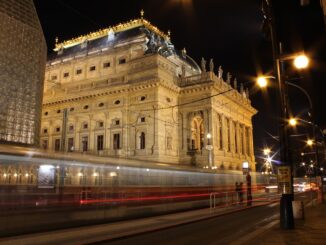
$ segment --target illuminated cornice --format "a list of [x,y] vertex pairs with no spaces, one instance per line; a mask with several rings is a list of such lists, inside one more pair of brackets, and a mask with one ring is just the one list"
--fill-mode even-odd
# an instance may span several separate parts
[[104,37],[109,35],[109,33],[117,33],[142,26],[143,26],[165,39],[170,39],[170,35],[166,34],[150,23],[150,22],[143,18],[139,18],[141,19],[136,19],[123,23],[121,23],[112,27],[107,28],[94,32],[84,35],[68,40],[64,41],[60,43],[56,42],[55,46],[54,51],[58,51],[61,49],[63,49],[75,46],[80,44],[86,41],[94,40],[99,38]]

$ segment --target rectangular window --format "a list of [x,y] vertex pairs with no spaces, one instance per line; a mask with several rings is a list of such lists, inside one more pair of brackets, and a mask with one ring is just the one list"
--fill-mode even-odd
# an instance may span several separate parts
[[56,132],[60,132],[60,127],[57,127],[56,130]]
[[43,140],[42,147],[44,150],[48,149],[48,140]]
[[96,70],[96,66],[92,66],[88,69],[91,71],[95,71]]
[[113,149],[116,149],[114,150],[119,149],[120,149],[120,134],[114,134],[113,137]]
[[145,117],[141,117],[140,121],[143,122],[145,122]]
[[83,136],[82,139],[82,150],[83,152],[87,152],[88,150],[88,136]]
[[124,58],[120,58],[119,60],[119,64],[125,64],[126,63],[126,59]]
[[69,72],[65,72],[63,76],[64,76],[64,78],[70,77],[69,76]]
[[115,123],[115,125],[120,125],[120,120],[116,120]]
[[44,134],[47,134],[48,132],[47,128],[46,130],[45,128],[43,131]]
[[109,68],[110,66],[110,62],[107,62],[103,63],[103,68]]
[[97,150],[99,151],[103,150],[104,138],[104,136],[102,135],[98,135],[97,138]]
[[237,129],[235,121],[233,125],[234,131],[234,139],[235,153],[238,153],[238,144],[237,133]]
[[226,119],[227,129],[227,142],[228,140],[227,145],[227,151],[229,151],[230,153],[231,149],[231,134],[230,123],[230,119]]
[[74,138],[68,138],[68,151],[70,152],[74,151]]
[[51,78],[51,80],[57,80],[57,75],[52,75]]
[[60,139],[55,139],[55,146],[54,150],[56,151],[60,151]]
[[82,73],[82,69],[77,69],[76,71],[76,75],[78,75]]

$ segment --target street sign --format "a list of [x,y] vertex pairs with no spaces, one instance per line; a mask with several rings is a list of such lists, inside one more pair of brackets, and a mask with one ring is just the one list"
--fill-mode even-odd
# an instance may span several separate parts
[[291,180],[291,171],[290,166],[281,166],[279,167],[278,168],[277,174],[278,182],[278,187],[282,192],[282,194],[291,194],[291,189],[292,185]]

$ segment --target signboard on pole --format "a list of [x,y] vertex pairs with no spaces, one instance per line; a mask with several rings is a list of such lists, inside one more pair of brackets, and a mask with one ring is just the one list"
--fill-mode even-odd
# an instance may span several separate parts
[[291,182],[291,171],[290,166],[281,166],[279,167],[278,168],[277,174],[278,182],[278,187],[280,191],[281,189],[282,194],[291,194],[292,183]]

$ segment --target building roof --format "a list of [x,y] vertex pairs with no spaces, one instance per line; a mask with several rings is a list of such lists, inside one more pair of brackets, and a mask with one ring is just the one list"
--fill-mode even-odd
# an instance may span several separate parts
[[59,59],[67,59],[71,57],[86,56],[110,48],[116,47],[117,45],[143,37],[146,43],[145,54],[157,53],[165,57],[172,55],[177,55],[182,60],[183,60],[196,70],[199,68],[195,61],[194,61],[188,56],[183,54],[179,51],[175,50],[174,46],[171,42],[169,33],[166,34],[153,25],[148,21],[142,17],[143,18],[136,19],[94,32],[71,39],[59,43],[57,39],[54,50],[55,52],[49,55],[48,58],[50,62]]

